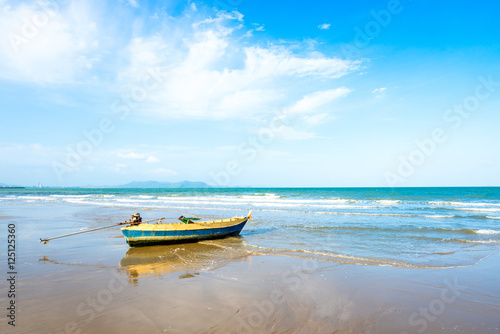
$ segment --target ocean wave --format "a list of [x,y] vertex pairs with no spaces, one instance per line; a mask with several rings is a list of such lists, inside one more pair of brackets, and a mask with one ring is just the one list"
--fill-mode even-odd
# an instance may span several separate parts
[[493,244],[500,243],[500,240],[498,239],[479,240],[461,239],[443,239],[440,241],[449,242],[461,243],[465,243],[470,244],[468,243],[475,244]]
[[478,230],[474,232],[477,234],[483,234],[487,235],[496,234],[500,234],[500,230],[480,229],[482,230]]
[[393,205],[402,203],[402,201],[400,200],[379,200],[375,201],[375,202],[386,205]]
[[296,208],[305,207],[331,209],[371,209],[376,208],[375,206],[365,205],[352,205],[334,202],[327,200],[316,201],[310,200],[295,200],[273,201],[263,201],[262,197],[256,199],[248,200],[243,198],[225,197],[217,196],[219,197],[165,197],[161,196],[156,198],[143,196],[145,197],[136,198],[126,197],[113,199],[119,202],[136,202],[140,205],[144,205],[145,203],[158,204],[171,204],[208,205],[222,205],[233,206],[250,205],[254,207],[273,207]]
[[90,202],[79,199],[77,199],[67,198],[63,200],[64,202],[76,204],[93,204],[96,202]]
[[500,231],[496,230],[478,229],[468,229],[464,228],[460,229],[446,228],[438,228],[438,230],[449,231],[454,231],[467,234],[500,234]]
[[44,200],[50,198],[46,196],[32,196],[26,195],[24,196],[19,196],[15,198],[18,199],[23,199],[40,200]]
[[[383,217],[424,218],[428,220],[436,220],[464,219],[474,220],[499,219],[498,215],[492,216],[496,212],[500,212],[500,208],[485,205],[500,205],[500,204],[481,202],[444,202],[435,201],[425,202],[401,200],[392,198],[388,199],[373,199],[359,200],[350,198],[328,197],[320,197],[316,198],[281,196],[279,192],[259,193],[249,194],[251,195],[213,193],[213,195],[201,194],[189,196],[183,193],[156,196],[148,194],[125,194],[121,195],[111,194],[38,194],[10,196],[1,197],[3,203],[13,200],[30,203],[37,202],[58,202],[97,206],[128,207],[157,209],[216,210],[251,210],[265,212],[274,212],[286,214],[329,215],[369,217]],[[422,203],[456,205],[451,207],[436,208]],[[483,227],[489,227],[485,223]]]
[[[63,195],[51,194],[50,197],[59,198],[89,198],[95,196],[97,195],[89,195],[91,194],[83,195]],[[47,197],[45,196],[44,196],[42,197]]]
[[427,202],[423,202],[433,205],[445,206],[454,205],[466,205],[469,203],[459,202],[454,202],[436,201],[431,201]]
[[320,201],[336,202],[339,203],[358,203],[362,202],[362,201],[354,199],[350,199],[342,198],[334,197],[336,198],[331,198],[321,199]]
[[468,207],[470,208],[459,208],[458,210],[468,211],[483,212],[500,212],[500,208],[472,208]]
[[451,251],[449,252],[434,252],[430,254],[432,255],[452,255],[456,253],[456,251]]
[[[361,200],[349,198],[292,198],[273,193],[255,193],[251,195],[220,195],[222,194],[188,196],[180,194],[165,194],[161,196],[128,194],[123,196],[117,196],[114,194],[86,194],[80,195],[70,194],[64,195],[58,194],[31,196],[22,195],[14,198],[24,200],[39,200],[43,201],[49,198],[56,198],[64,201],[67,199],[84,199],[90,202],[103,200],[103,198],[119,202],[128,202],[137,201],[137,205],[145,205],[149,200],[153,204],[157,204],[156,202],[168,204],[209,205],[225,205],[229,206],[246,205],[252,205],[256,207],[297,208],[305,207],[331,209],[352,209],[369,210],[378,208],[382,211],[385,206],[390,210],[398,210],[400,207],[406,210],[431,210],[438,205],[448,205],[442,209],[487,212],[500,212],[499,204],[493,203],[451,202],[443,202],[433,201],[427,202],[409,201],[405,201],[398,199],[372,199]],[[451,218],[451,215],[435,214],[437,215],[427,215],[426,218]]]
[[[318,226],[306,225],[283,225],[284,227],[289,228],[332,231],[355,231],[378,232],[384,232],[396,234],[405,234],[415,232],[421,234],[418,238],[426,239],[424,238],[431,238],[424,235],[434,233],[446,233],[469,234],[469,235],[476,234],[500,234],[500,231],[496,230],[479,230],[464,228],[451,228],[433,227],[425,226],[427,227],[404,226],[390,227],[368,226],[326,226],[322,225]],[[436,237],[432,237],[431,239],[436,239]],[[407,234],[406,237],[410,237]]]
[[351,255],[333,252],[305,249],[279,249],[255,245],[247,243],[244,243],[245,246],[256,249],[256,255],[272,255],[296,257],[314,260],[319,260],[339,263],[343,264],[370,265],[386,267],[397,267],[438,269],[451,268],[456,266],[441,266],[423,265],[392,259],[385,259],[373,257],[367,257]]
[[443,201],[430,201],[426,203],[428,203],[432,205],[447,206],[500,206],[500,203],[477,202],[465,202],[447,201],[449,202]]
[[482,220],[491,219],[492,217],[485,215],[466,215],[462,216],[457,216],[457,218],[463,218],[474,219],[478,219]]
[[419,216],[427,218],[437,219],[448,218],[459,218],[459,216],[453,215],[419,215]]
[[266,195],[256,196],[252,195],[232,196],[226,195],[204,196],[170,196],[172,197],[159,196],[158,199],[170,202],[184,202],[188,203],[197,202],[228,203],[241,204],[267,205],[286,206],[312,206],[335,205],[344,204],[346,208],[351,208],[355,206],[345,205],[351,203],[360,203],[360,201],[352,201],[340,199],[294,199],[286,198],[272,194],[268,196],[266,193]]
[[[60,202],[84,205],[135,208],[196,210],[236,210],[240,211],[253,210],[257,212],[274,212],[286,214],[323,215],[355,216],[362,217],[385,217],[422,218],[434,220],[456,219],[500,219],[500,217],[485,215],[463,215],[423,213],[419,210],[401,210],[390,208],[386,210],[380,208],[380,206],[360,205],[360,201],[353,205],[345,203],[343,199],[321,199],[317,200],[305,199],[296,200],[292,199],[285,199],[280,203],[262,201],[265,196],[254,196],[260,198],[260,201],[248,200],[231,196],[198,196],[194,197],[182,196],[171,197],[163,196],[156,197],[147,195],[131,196],[119,196],[108,194],[98,194],[94,195],[63,195],[2,197],[4,199],[21,200],[28,203],[41,202]],[[470,208],[461,208],[463,211]],[[486,208],[479,209],[484,211]]]
[[356,205],[334,204],[299,204],[283,203],[275,204],[277,203],[256,202],[251,204],[255,206],[266,207],[288,207],[292,208],[297,207],[312,207],[316,208],[335,209],[372,209],[377,207],[366,205]]
[[257,197],[264,197],[272,199],[276,199],[283,198],[283,197],[274,193],[255,193],[251,195],[241,195],[241,198],[246,198],[251,199]]
[[431,218],[440,219],[461,218],[461,216],[453,215],[424,215],[418,214],[396,213],[381,213],[359,212],[351,212],[329,211],[310,211],[294,210],[272,209],[254,209],[255,211],[272,212],[294,213],[307,214],[330,215],[335,215],[358,216],[376,216],[385,217],[414,217]]

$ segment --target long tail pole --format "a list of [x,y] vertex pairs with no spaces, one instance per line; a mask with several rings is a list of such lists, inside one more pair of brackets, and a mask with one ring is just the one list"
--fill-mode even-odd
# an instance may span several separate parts
[[[42,242],[46,244],[51,240],[70,236],[89,232],[115,227],[123,225],[128,225],[133,223],[129,222],[123,222],[125,223],[120,223],[102,227],[72,233],[44,239],[40,239],[40,242]],[[159,219],[155,219],[142,222],[140,223],[146,223],[158,220],[160,221],[166,218],[161,218]]]

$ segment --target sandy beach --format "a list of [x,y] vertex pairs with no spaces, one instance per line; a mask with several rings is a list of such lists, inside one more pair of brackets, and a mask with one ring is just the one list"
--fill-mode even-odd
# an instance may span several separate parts
[[[220,240],[178,245],[129,248],[118,229],[106,230],[53,241],[44,246],[39,243],[39,238],[107,224],[123,214],[124,209],[42,205],[31,207],[2,206],[2,225],[16,223],[18,243],[18,275],[16,305],[17,309],[16,326],[9,326],[6,319],[0,324],[2,332],[15,333],[296,333],[497,333],[500,329],[500,256],[492,255],[475,266],[449,269],[423,269],[345,264],[319,260],[308,257],[267,255],[241,247],[245,236]],[[2,306],[6,305],[6,286],[2,285],[1,298]],[[95,226],[89,226],[88,221],[95,221]],[[6,265],[2,257],[2,268]]]

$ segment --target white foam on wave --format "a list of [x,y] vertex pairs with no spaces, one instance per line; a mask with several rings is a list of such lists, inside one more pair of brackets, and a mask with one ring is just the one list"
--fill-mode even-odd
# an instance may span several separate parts
[[500,243],[500,240],[491,239],[485,240],[466,240],[458,239],[462,242],[466,243],[481,244],[487,244]]
[[95,202],[86,201],[82,199],[78,199],[68,198],[67,199],[63,199],[64,202],[78,204],[94,204]]
[[459,202],[455,202],[437,201],[429,201],[428,203],[432,205],[446,206],[453,205],[468,205],[468,203]]
[[31,196],[27,195],[29,196],[19,196],[15,199],[36,199],[34,200],[39,199],[45,199],[48,197],[46,196]]
[[[62,198],[86,198],[94,196],[95,195],[57,195],[53,194],[48,196],[51,196],[49,197]],[[45,195],[44,197],[46,197]]]
[[471,244],[493,244],[500,243],[500,239],[491,239],[483,240],[463,239],[457,239],[443,238],[445,239],[441,239],[441,241],[448,242],[455,242]]
[[476,234],[482,234],[487,235],[496,234],[500,234],[500,230],[483,229],[475,231]]
[[472,208],[468,207],[470,208],[459,208],[458,210],[468,211],[483,212],[500,212],[500,208]]
[[455,216],[453,215],[422,215],[422,217],[436,219],[451,218],[455,218]]
[[357,206],[349,204],[349,200],[337,199],[320,199],[316,200],[306,199],[284,199],[274,195],[272,196],[229,196],[225,195],[188,197],[184,196],[180,197],[169,197],[159,196],[158,198],[162,203],[171,204],[194,204],[217,205],[248,205],[268,207],[308,207],[350,209],[363,209],[374,208],[374,206]]
[[[42,201],[58,201],[72,203],[98,204],[105,205],[121,204],[142,206],[177,205],[191,205],[224,206],[231,207],[245,205],[250,205],[254,207],[298,208],[303,207],[334,209],[368,209],[375,208],[374,203],[369,201],[362,201],[337,198],[321,198],[317,199],[297,198],[285,198],[273,193],[256,193],[253,195],[224,195],[184,196],[180,195],[170,196],[135,195],[123,196],[118,196],[110,194],[64,195],[32,196],[18,196],[14,199]],[[370,204],[372,205],[354,205],[359,203]],[[108,200],[103,204],[103,199]]]
[[375,206],[364,205],[356,205],[334,204],[301,204],[281,203],[274,203],[258,202],[250,204],[261,207],[289,207],[293,208],[304,207],[318,208],[343,209],[366,209],[375,208]]
[[262,209],[257,211],[272,212],[295,213],[310,214],[333,215],[341,215],[364,216],[381,216],[404,217],[425,217],[421,215],[409,214],[401,214],[393,213],[395,214],[387,213],[376,213],[354,212],[342,212],[334,211],[330,212],[320,211],[308,211],[294,210],[272,209]]
[[[297,257],[303,257],[299,254],[309,254],[313,256],[318,256],[324,260],[361,265],[372,265],[394,267],[414,267],[437,268],[442,268],[435,266],[434,267],[410,263],[393,259],[384,259],[373,257],[374,258],[339,253],[307,249],[278,249],[260,246],[243,242],[245,246],[257,249],[259,253],[289,256],[294,253],[300,255]],[[315,259],[319,258],[313,257]]]
[[486,207],[491,206],[496,207],[500,206],[500,203],[477,202],[462,202],[448,201],[450,202],[442,201],[430,201],[429,204],[443,206],[473,206]]
[[57,201],[57,199],[46,196],[16,196],[18,197],[9,198],[7,199],[24,200],[30,203],[37,202],[52,202]]
[[388,205],[393,205],[398,204],[403,202],[400,200],[377,200],[376,202],[381,204]]
[[126,197],[122,198],[112,199],[114,201],[119,202],[117,203],[130,202],[134,202],[138,204],[138,205],[142,205],[142,204],[151,202],[153,202],[149,200],[144,198],[131,198]]
[[[272,199],[279,199],[283,197],[274,193],[255,193],[251,195],[243,195],[237,196],[244,199],[253,199],[258,198],[263,199],[261,198]],[[228,197],[235,197],[233,196],[229,196],[225,195]]]

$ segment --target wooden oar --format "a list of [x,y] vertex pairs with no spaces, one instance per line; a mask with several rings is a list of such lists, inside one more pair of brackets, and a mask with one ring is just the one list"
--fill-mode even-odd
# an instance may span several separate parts
[[[44,244],[46,244],[51,240],[65,237],[80,234],[104,229],[118,226],[123,225],[132,225],[133,223],[129,221],[130,222],[125,222],[111,225],[103,227],[86,230],[72,233],[44,239],[40,239],[40,242],[44,242]],[[161,218],[159,219],[155,219],[142,222],[140,223],[146,223],[158,220],[160,221],[166,218]]]

